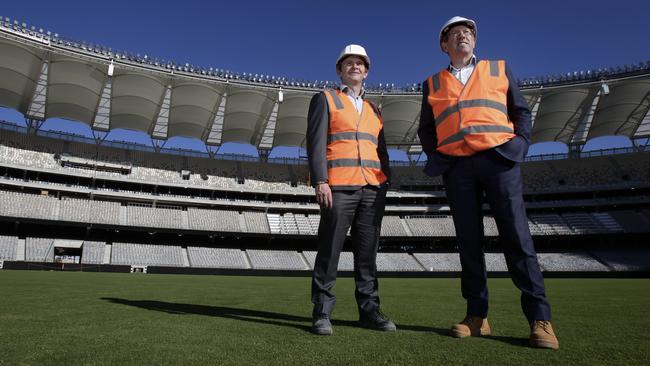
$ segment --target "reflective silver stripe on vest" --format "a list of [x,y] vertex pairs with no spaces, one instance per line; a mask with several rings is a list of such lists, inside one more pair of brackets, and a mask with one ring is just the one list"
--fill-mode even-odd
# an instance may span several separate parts
[[490,75],[494,77],[498,77],[499,75],[499,70],[498,61],[488,61],[489,63],[490,71]]
[[457,104],[451,106],[445,109],[440,115],[436,116],[434,115],[436,127],[440,125],[447,118],[454,113],[459,112],[459,110],[463,108],[482,107],[496,109],[503,113],[505,115],[507,115],[507,106],[501,103],[486,99],[476,99],[472,100],[467,100],[461,101]]
[[476,126],[471,126],[464,128],[458,132],[450,136],[440,143],[438,146],[442,146],[463,140],[465,135],[476,133],[514,133],[513,128],[507,126],[495,125],[478,125]]
[[337,110],[345,108],[342,102],[335,91],[330,89],[326,91],[329,93],[333,100],[336,108]]
[[328,161],[328,168],[345,167],[357,167],[372,168],[381,169],[381,164],[379,161],[369,160],[363,160],[359,161],[358,159],[337,159]]
[[432,76],[432,80],[433,92],[437,92],[440,88],[440,78],[439,73],[437,73]]
[[367,140],[373,142],[376,146],[378,143],[378,138],[369,133],[359,132],[340,132],[332,135],[328,135],[328,143],[335,141],[344,140]]

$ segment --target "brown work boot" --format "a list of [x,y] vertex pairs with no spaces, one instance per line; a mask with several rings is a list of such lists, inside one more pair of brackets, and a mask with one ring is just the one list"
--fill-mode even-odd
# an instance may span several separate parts
[[559,344],[558,340],[555,335],[550,321],[546,320],[537,320],[531,323],[530,346],[540,348],[559,349]]
[[453,325],[450,332],[451,336],[458,338],[462,338],[470,336],[482,336],[489,335],[491,331],[488,322],[486,318],[477,317],[473,316],[466,316],[464,320],[458,324]]

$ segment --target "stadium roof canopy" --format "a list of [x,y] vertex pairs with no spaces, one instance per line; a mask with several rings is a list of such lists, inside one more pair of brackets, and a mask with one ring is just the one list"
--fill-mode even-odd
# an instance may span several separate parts
[[[62,118],[85,123],[98,133],[120,128],[142,131],[161,141],[176,136],[193,137],[215,147],[227,142],[248,143],[267,153],[276,146],[305,146],[306,118],[311,97],[323,88],[316,85],[294,84],[235,78],[230,75],[186,66],[153,62],[145,57],[114,53],[106,49],[51,36],[0,20],[0,105],[22,112],[28,120],[35,123],[51,118]],[[650,137],[650,70],[640,72],[615,74],[599,80],[581,80],[555,85],[523,86],[523,92],[533,114],[532,143],[558,141],[578,147],[595,136],[620,135],[632,138]],[[396,92],[368,92],[369,98],[382,108],[387,142],[391,147],[414,153],[421,152],[417,135],[421,98],[420,92],[403,90]]]

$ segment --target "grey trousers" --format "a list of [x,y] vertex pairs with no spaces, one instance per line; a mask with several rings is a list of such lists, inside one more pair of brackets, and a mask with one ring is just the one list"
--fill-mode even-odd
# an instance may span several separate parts
[[346,237],[347,232],[350,227],[353,247],[355,282],[355,296],[360,314],[373,312],[379,308],[378,283],[376,275],[376,257],[385,203],[386,189],[367,186],[357,190],[332,192],[333,203],[331,209],[321,209],[321,218],[318,233],[318,253],[315,260],[311,291],[314,306],[313,316],[329,316],[334,308],[336,298],[332,290],[335,285],[340,254]]

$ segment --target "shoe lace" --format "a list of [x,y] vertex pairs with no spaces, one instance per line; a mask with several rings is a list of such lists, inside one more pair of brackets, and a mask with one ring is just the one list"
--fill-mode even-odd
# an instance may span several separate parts
[[383,321],[389,320],[388,316],[385,315],[381,310],[377,310],[375,315],[376,317],[376,319]]
[[543,329],[545,332],[549,332],[549,328],[551,323],[547,320],[538,320],[534,321],[534,327],[538,327]]
[[473,325],[476,318],[477,317],[467,316],[466,316],[461,323],[462,324],[469,326],[471,326]]

